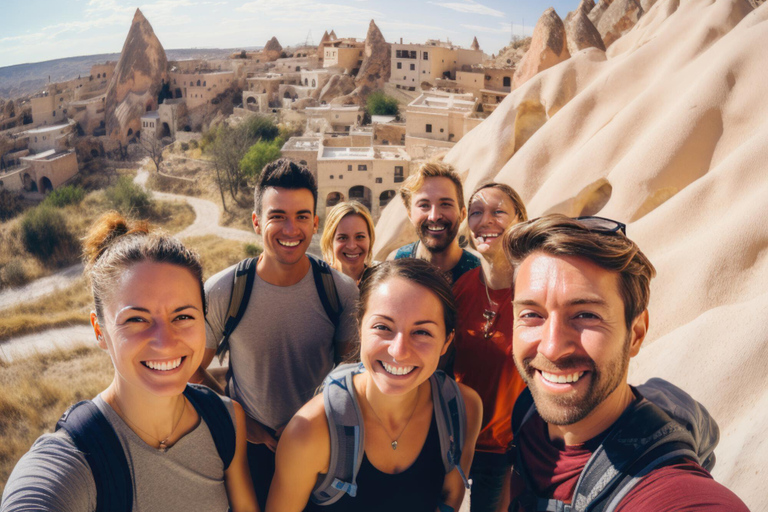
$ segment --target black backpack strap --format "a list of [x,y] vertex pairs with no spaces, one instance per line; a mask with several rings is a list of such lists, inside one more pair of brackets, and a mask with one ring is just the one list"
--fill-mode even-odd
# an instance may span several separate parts
[[311,255],[307,254],[312,266],[313,275],[317,292],[327,316],[331,321],[336,329],[338,327],[342,308],[330,266],[326,262]]
[[535,404],[530,390],[527,386],[516,399],[511,416],[511,424],[513,435],[512,444],[507,454],[515,472],[519,475],[525,485],[525,489],[523,493],[512,500],[508,510],[515,512],[522,510],[529,512],[547,510],[557,504],[551,504],[546,500],[539,499],[533,489],[533,483],[526,469],[522,459],[522,455],[518,447],[518,443],[521,435],[523,427],[536,412]]
[[205,386],[193,385],[187,385],[184,394],[196,410],[208,427],[219,455],[224,465],[225,471],[229,466],[234,456],[236,448],[236,431],[228,410],[221,397]]
[[77,449],[83,453],[93,475],[97,494],[96,512],[128,512],[132,511],[133,483],[125,453],[119,439],[106,418],[93,401],[85,400],[74,405],[65,412],[56,424],[56,430],[63,429],[72,439]]
[[249,258],[239,262],[234,272],[233,285],[230,297],[228,310],[221,341],[217,348],[216,354],[221,361],[229,349],[229,338],[232,333],[242,318],[247,307],[251,294],[255,277],[257,258]]
[[643,477],[656,468],[683,457],[697,460],[693,445],[693,439],[689,431],[648,400],[642,399],[632,405],[624,412],[601,445],[597,448],[583,470],[576,485],[572,500],[573,511],[605,511],[615,501],[611,497],[624,496],[630,491],[622,486],[629,484],[633,486]]

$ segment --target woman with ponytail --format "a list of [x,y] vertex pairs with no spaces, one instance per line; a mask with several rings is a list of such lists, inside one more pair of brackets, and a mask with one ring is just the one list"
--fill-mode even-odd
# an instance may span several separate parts
[[57,511],[222,511],[258,511],[246,459],[245,417],[241,406],[202,387],[186,384],[200,364],[205,348],[205,302],[202,279],[202,267],[196,254],[172,237],[151,233],[146,223],[130,223],[116,213],[108,213],[95,224],[85,240],[85,261],[93,292],[94,310],[90,316],[97,344],[109,354],[115,369],[113,382],[94,399],[72,406],[58,423],[56,433],[42,435],[18,463],[5,486],[1,512],[26,510]]

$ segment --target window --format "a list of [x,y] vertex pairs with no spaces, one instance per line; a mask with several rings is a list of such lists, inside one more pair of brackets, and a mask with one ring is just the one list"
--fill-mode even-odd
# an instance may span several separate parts
[[332,175],[330,175],[330,179],[334,179],[334,176]]
[[440,128],[440,133],[444,133],[444,129],[442,128]]
[[56,112],[55,110],[52,112],[52,116],[54,117],[56,116]]
[[376,178],[375,181],[375,183],[379,184],[383,183],[383,179],[381,178]]
[[341,174],[337,177],[340,179],[343,179],[344,175],[343,177],[343,174]]
[[367,171],[367,165],[363,164],[359,164],[361,165],[358,165],[358,171]]
[[404,170],[403,166],[395,166],[394,171],[394,181],[395,183],[399,183],[404,181]]
[[402,64],[401,62],[397,62],[397,64],[396,68],[398,69],[402,69]]
[[429,59],[429,55],[428,52],[424,51],[423,54],[423,60],[427,60]]
[[347,169],[348,171],[352,171],[353,170],[353,166],[350,164]]
[[432,133],[432,125],[430,124],[426,124],[426,132],[428,133]]
[[418,58],[417,57],[417,51],[414,50],[409,52],[409,58],[414,59]]
[[410,64],[410,70],[415,70],[415,64],[411,63],[413,64]]

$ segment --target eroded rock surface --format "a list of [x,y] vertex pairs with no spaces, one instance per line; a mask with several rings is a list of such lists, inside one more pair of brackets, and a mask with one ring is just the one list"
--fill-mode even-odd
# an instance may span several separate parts
[[553,8],[549,8],[543,14],[538,21],[534,30],[530,47],[523,58],[513,78],[512,90],[518,87],[540,72],[553,66],[569,58],[570,54],[566,42],[565,26]]
[[602,38],[606,48],[630,30],[644,14],[644,10],[636,0],[614,0],[600,17],[599,22],[595,25]]
[[156,110],[158,97],[162,85],[169,82],[168,62],[162,45],[156,36],[151,25],[137,8],[114,73],[107,87],[105,106],[106,132],[109,137],[124,144],[141,129],[140,118],[148,110]]
[[363,62],[357,75],[355,81],[360,96],[364,96],[373,91],[382,88],[385,82],[389,81],[391,70],[391,45],[385,41],[384,37],[373,20],[371,20],[365,41]]
[[262,52],[266,60],[270,62],[274,61],[280,58],[283,49],[276,37],[273,36],[266,44]]
[[564,21],[568,49],[571,55],[585,48],[594,47],[605,51],[605,45],[600,34],[587,15],[594,5],[593,0],[583,0],[577,9],[569,13]]

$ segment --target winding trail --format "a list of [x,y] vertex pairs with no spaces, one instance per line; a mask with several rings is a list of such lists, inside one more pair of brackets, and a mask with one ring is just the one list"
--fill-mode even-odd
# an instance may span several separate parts
[[[92,343],[93,334],[90,326],[77,325],[69,327],[58,328],[19,337],[0,343],[0,358],[7,361],[26,357],[36,352],[42,353],[60,348],[67,348]],[[262,237],[253,232],[219,225],[221,215],[219,207],[216,203],[195,197],[152,191],[154,197],[162,200],[185,201],[192,207],[195,213],[195,222],[174,235],[181,239],[185,238],[212,235],[227,239],[248,243],[262,244]],[[20,287],[10,288],[0,291],[0,311],[15,305],[31,301],[70,285],[82,275],[83,267],[80,263],[62,270],[52,275],[36,280]],[[145,189],[149,174],[145,167],[149,159],[145,159],[133,181]],[[319,235],[315,235],[308,250],[311,254],[320,256]]]

